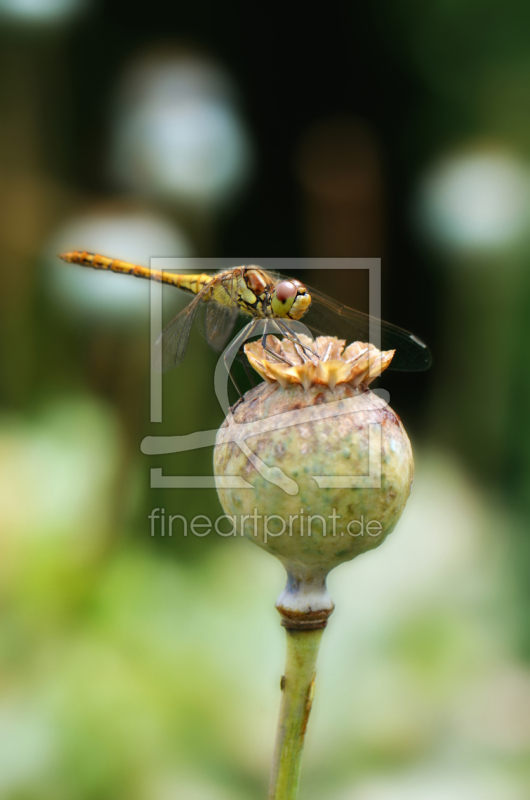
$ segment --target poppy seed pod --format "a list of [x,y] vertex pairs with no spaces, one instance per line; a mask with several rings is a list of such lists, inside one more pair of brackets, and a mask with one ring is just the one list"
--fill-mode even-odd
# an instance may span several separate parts
[[326,590],[326,576],[333,567],[381,544],[399,520],[410,492],[413,475],[413,461],[410,443],[400,419],[381,397],[369,390],[368,385],[391,363],[393,351],[381,352],[371,345],[356,342],[345,348],[345,342],[332,337],[320,337],[313,341],[301,335],[298,342],[268,336],[266,350],[259,342],[245,345],[247,359],[265,380],[242,398],[219,429],[214,454],[214,467],[220,500],[226,514],[234,517],[242,534],[281,560],[288,574],[287,586],[276,604],[286,628],[305,629],[324,627],[334,605]]

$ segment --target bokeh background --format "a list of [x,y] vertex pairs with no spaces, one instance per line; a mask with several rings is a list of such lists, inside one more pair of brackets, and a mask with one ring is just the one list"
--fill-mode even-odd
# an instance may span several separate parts
[[[307,739],[302,785],[303,800],[524,800],[530,796],[530,380],[528,366],[530,323],[530,105],[529,9],[512,0],[361,3],[330,3],[289,14],[285,4],[124,2],[113,0],[0,0],[0,797],[17,800],[257,800],[266,796],[283,664],[283,634],[274,604],[284,581],[282,565],[243,539],[151,536],[147,513],[158,507],[188,516],[221,513],[213,490],[150,490],[149,469],[160,466],[167,475],[210,475],[212,449],[154,458],[140,454],[144,435],[181,434],[217,426],[223,419],[211,386],[216,357],[194,336],[185,364],[164,379],[164,423],[149,424],[149,284],[63,265],[54,256],[61,249],[86,248],[148,265],[150,256],[224,256],[238,263],[263,257],[360,256],[383,257],[383,316],[428,340],[436,362],[426,375],[386,374],[383,383],[413,440],[417,476],[405,515],[385,546],[335,570],[328,582],[337,607],[324,637],[315,702]],[[355,307],[359,287],[346,274],[320,276],[322,289]],[[175,313],[183,299],[168,291],[166,313]]]

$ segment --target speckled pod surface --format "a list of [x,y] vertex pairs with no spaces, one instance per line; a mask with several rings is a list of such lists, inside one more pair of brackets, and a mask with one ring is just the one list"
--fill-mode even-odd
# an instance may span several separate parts
[[283,562],[288,574],[287,588],[279,601],[279,608],[284,616],[321,612],[330,615],[333,605],[325,589],[325,578],[329,571],[339,564],[380,545],[397,524],[410,493],[414,469],[411,445],[401,421],[387,403],[363,384],[339,383],[332,388],[318,383],[306,388],[298,383],[261,383],[248,392],[219,430],[214,453],[215,476],[238,476],[249,488],[229,488],[218,484],[218,494],[225,513],[234,517],[239,531]]

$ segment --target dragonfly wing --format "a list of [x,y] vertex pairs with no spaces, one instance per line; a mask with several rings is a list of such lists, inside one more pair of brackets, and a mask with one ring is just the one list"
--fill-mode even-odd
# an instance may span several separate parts
[[312,305],[301,321],[317,335],[333,335],[345,339],[348,344],[354,341],[372,342],[384,350],[397,350],[389,368],[404,371],[420,371],[428,369],[433,361],[428,347],[418,338],[406,330],[345,306],[310,287],[306,286],[312,298]]
[[237,305],[222,305],[212,300],[207,303],[203,303],[197,317],[197,323],[200,331],[212,349],[218,352],[222,351],[229,340],[239,313],[239,309]]
[[155,343],[154,354],[154,366],[157,371],[165,372],[178,366],[182,361],[186,352],[192,326],[200,307],[204,305],[200,293],[168,324]]
[[208,303],[203,303],[198,315],[198,326],[202,334],[210,346],[216,351],[222,351],[227,343],[233,330],[240,308],[238,301],[238,274],[240,270],[236,268],[235,270],[220,274],[208,285]]

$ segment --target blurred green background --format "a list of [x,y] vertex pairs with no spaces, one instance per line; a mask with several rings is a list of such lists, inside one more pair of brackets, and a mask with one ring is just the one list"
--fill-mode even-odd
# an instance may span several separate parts
[[[399,526],[383,547],[335,570],[328,582],[337,607],[325,635],[304,762],[303,800],[523,800],[530,796],[530,416],[529,340],[530,328],[530,87],[529,8],[509,2],[333,3],[290,16],[284,5],[204,2],[131,4],[118,0],[0,0],[0,391],[0,797],[16,800],[258,800],[265,797],[276,723],[284,643],[274,602],[284,583],[283,567],[241,539],[150,536],[149,512],[156,507],[187,516],[221,513],[213,490],[149,489],[151,467],[170,475],[210,475],[212,449],[155,458],[140,454],[145,435],[182,434],[219,425],[223,418],[213,392],[214,356],[196,335],[183,366],[164,379],[164,423],[149,424],[149,284],[63,265],[54,255],[61,250],[86,248],[148,265],[150,256],[224,256],[240,263],[262,257],[359,256],[383,257],[383,316],[428,340],[436,359],[430,374],[385,374],[383,382],[413,441],[417,471],[412,496]],[[358,286],[344,273],[321,287],[354,307]],[[176,311],[183,299],[168,291],[166,314]]]

